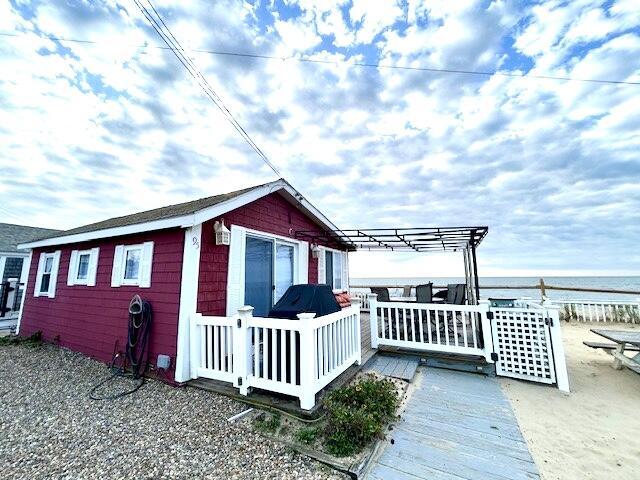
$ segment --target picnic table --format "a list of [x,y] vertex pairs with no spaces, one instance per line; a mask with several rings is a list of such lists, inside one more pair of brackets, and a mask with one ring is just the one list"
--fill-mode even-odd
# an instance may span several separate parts
[[620,371],[624,366],[640,374],[640,353],[636,353],[632,358],[625,355],[625,349],[636,352],[640,349],[640,331],[636,330],[618,330],[596,329],[591,329],[592,332],[614,342],[615,348],[609,353],[614,357],[613,364],[613,368]]

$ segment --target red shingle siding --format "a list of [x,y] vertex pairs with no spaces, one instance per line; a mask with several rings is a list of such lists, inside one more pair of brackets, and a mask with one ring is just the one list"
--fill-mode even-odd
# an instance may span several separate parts
[[[154,364],[158,353],[170,354],[173,363],[175,359],[184,237],[184,231],[179,228],[89,242],[35,249],[30,269],[20,334],[26,336],[41,330],[46,341],[59,341],[60,345],[85,354],[105,362],[110,362],[117,340],[118,350],[123,351],[126,341],[128,318],[128,304],[135,293],[151,303],[153,314],[153,323],[149,346],[150,360]],[[115,246],[121,244],[138,244],[147,241],[154,241],[154,251],[150,289],[127,286],[111,288],[111,276]],[[67,286],[67,276],[70,260],[71,250],[94,248],[100,248],[95,286]],[[33,296],[34,287],[40,252],[62,250],[54,299]]]
[[[236,225],[268,233],[295,238],[295,231],[312,230],[321,231],[320,227],[278,193],[273,193],[223,215],[226,226]],[[214,230],[213,225],[217,219],[213,219],[204,223],[202,233],[198,299],[198,312],[208,315],[226,315],[226,299],[228,260],[229,246],[215,246]],[[309,251],[309,283],[316,283],[318,276],[318,261],[312,257]]]

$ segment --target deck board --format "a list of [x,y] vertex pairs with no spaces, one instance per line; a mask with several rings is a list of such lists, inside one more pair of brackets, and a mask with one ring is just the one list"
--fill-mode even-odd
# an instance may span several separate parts
[[364,370],[375,372],[379,374],[396,378],[408,381],[412,381],[419,364],[419,359],[416,357],[402,357],[391,355],[382,355],[378,354],[371,364]]
[[539,480],[538,470],[529,452],[510,405],[495,379],[479,375],[438,369],[423,369],[418,373],[420,377],[406,407],[401,420],[390,434],[395,443],[388,445],[373,465],[367,478],[371,480],[390,479],[407,480],[426,479],[459,480]]

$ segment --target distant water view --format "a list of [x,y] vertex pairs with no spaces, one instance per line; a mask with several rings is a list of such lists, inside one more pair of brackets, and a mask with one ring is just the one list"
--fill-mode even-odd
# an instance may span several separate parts
[[[640,276],[578,276],[572,277],[566,276],[556,277],[543,277],[546,285],[566,287],[599,288],[636,291],[640,293]],[[436,277],[422,278],[418,277],[392,278],[381,278],[350,278],[350,285],[357,286],[372,286],[381,285],[402,287],[406,285],[415,285],[429,282],[433,282],[434,286],[445,286],[449,283],[464,283],[464,277]],[[547,290],[547,295],[550,299],[615,300],[635,300],[640,301],[640,295],[636,294],[628,295],[608,293],[575,292],[569,291]],[[533,286],[538,284],[540,277],[479,277],[479,286]],[[538,289],[493,289],[481,288],[481,298],[514,298],[523,297],[540,298],[540,293]],[[401,294],[401,289],[391,293],[397,295]]]

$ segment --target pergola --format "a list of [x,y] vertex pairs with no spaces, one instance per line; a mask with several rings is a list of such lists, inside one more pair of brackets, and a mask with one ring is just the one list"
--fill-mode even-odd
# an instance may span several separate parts
[[470,300],[474,303],[478,301],[479,295],[476,249],[488,232],[488,226],[472,226],[468,227],[437,227],[415,228],[382,228],[312,231],[296,231],[296,237],[314,244],[321,242],[337,242],[349,246],[351,250],[378,251],[392,251],[403,252],[407,251],[424,252],[463,252],[466,283]]

